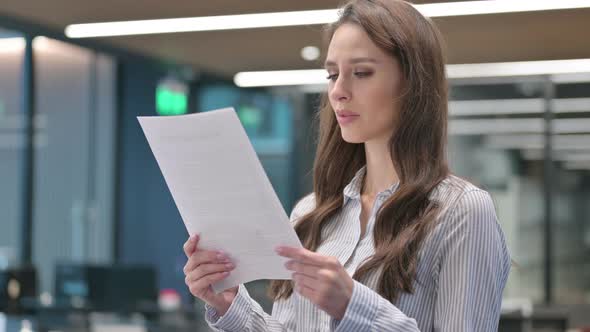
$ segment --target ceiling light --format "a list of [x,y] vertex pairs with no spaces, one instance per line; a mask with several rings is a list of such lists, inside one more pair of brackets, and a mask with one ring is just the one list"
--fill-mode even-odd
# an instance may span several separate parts
[[314,46],[307,46],[301,49],[301,56],[304,60],[309,61],[314,61],[318,59],[320,55],[320,51],[318,47]]
[[22,52],[26,46],[26,42],[24,38],[20,37],[12,37],[10,38],[0,38],[0,53],[7,53]]
[[553,148],[559,150],[590,150],[590,135],[586,134],[580,135],[560,135],[554,136]]
[[[164,33],[195,31],[203,31],[237,29],[324,24],[334,22],[338,17],[338,9],[264,13],[183,18],[127,21],[100,23],[74,24],[66,27],[65,31],[66,37],[75,38]],[[551,10],[585,8],[590,7],[589,1],[583,0],[540,0],[532,1],[489,0],[485,1],[468,1],[414,5],[416,9],[426,16],[433,17],[470,15]]]
[[[578,162],[590,162],[590,152],[583,151],[577,152],[573,152],[562,150],[557,151],[552,151],[552,159],[557,161]],[[521,151],[522,157],[527,160],[545,160],[545,151],[541,148],[538,149],[526,149]]]
[[[542,98],[515,98],[511,99],[495,99],[473,100],[455,100],[449,101],[449,114],[452,116],[483,116],[496,115],[519,114],[544,114],[546,106],[546,100]],[[551,100],[551,110],[555,113],[581,113],[590,112],[590,98],[559,98]]]
[[[540,150],[544,149],[544,136],[539,134],[524,134],[522,135],[490,135],[485,138],[485,144],[491,148],[508,149],[519,149]],[[552,148],[555,150],[573,151],[590,150],[590,135],[586,134],[582,135],[554,135],[552,141]]]
[[[531,118],[527,119],[454,119],[449,121],[449,133],[452,135],[476,135],[506,133],[544,133],[545,129],[545,123],[544,119],[538,118]],[[559,134],[590,133],[590,118],[570,118],[568,119],[556,119],[552,120],[552,134]],[[587,142],[590,144],[590,140]]]
[[[571,60],[530,61],[522,62],[486,63],[462,64],[452,64],[446,66],[447,72],[448,79],[482,77],[516,76],[531,75],[548,75],[562,73],[571,73],[590,72],[590,59],[575,59]],[[241,87],[272,86],[307,85],[327,84],[326,78],[327,74],[324,69],[309,69],[307,70],[258,71],[254,72],[242,72],[235,75],[234,82]],[[270,83],[269,79],[274,82]],[[236,79],[239,75],[240,79]]]
[[586,133],[590,132],[590,118],[570,118],[566,119],[555,119],[551,122],[553,127],[552,130],[555,133],[563,134],[576,133]]
[[249,14],[213,16],[203,17],[144,20],[81,24],[74,24],[66,27],[65,34],[71,38],[79,38],[109,36],[168,33],[180,32],[243,29],[290,26],[323,24],[335,21],[338,16],[337,10],[333,9],[319,10]]
[[552,99],[552,107],[555,113],[573,113],[577,112],[579,113],[586,112],[590,112],[590,98],[561,98],[557,99]]
[[503,149],[516,149],[539,150],[543,151],[544,143],[544,137],[541,135],[532,135],[504,135],[500,136],[496,135],[491,135],[485,138],[485,145],[492,148]]
[[461,119],[449,120],[449,135],[474,135],[495,134],[518,133],[540,133],[544,131],[544,119],[475,119],[471,120]]
[[536,61],[507,62],[495,63],[460,64],[447,65],[447,76],[451,79],[479,77],[523,76],[538,75],[546,75],[571,73],[590,72],[590,59],[574,59],[570,60],[558,60]]
[[539,98],[527,98],[525,99],[501,99],[479,100],[455,100],[449,101],[449,114],[452,116],[480,116],[489,115],[512,114],[538,114],[543,112],[545,103],[543,99]]
[[590,73],[571,73],[569,74],[561,74],[553,75],[551,76],[551,80],[556,83],[583,83],[590,82]]
[[327,81],[327,75],[326,71],[322,69],[320,70],[310,69],[312,70],[296,70],[274,71],[244,72],[239,73],[234,76],[234,83],[240,87],[280,86],[318,84],[325,84]]
[[487,1],[467,1],[440,3],[424,4],[415,6],[423,15],[431,17],[457,16],[470,15],[491,14],[517,12],[539,11],[568,9],[585,8],[590,7],[590,3],[586,0],[562,0],[558,1],[552,0],[522,0],[518,1],[506,0],[489,0]]

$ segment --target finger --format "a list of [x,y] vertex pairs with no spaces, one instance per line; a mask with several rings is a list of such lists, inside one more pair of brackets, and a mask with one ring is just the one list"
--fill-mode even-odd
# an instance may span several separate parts
[[295,287],[295,291],[302,296],[310,300],[314,303],[318,302],[317,301],[317,292],[313,289],[301,284],[296,284]]
[[220,251],[198,250],[192,254],[186,264],[183,270],[185,274],[190,272],[202,264],[217,263],[230,263],[229,257],[224,253]]
[[281,256],[289,258],[308,264],[323,266],[327,261],[328,256],[325,256],[311,251],[304,248],[286,247],[277,247],[276,252]]
[[209,274],[233,270],[236,266],[232,263],[227,263],[225,264],[202,264],[192,271],[186,276],[185,281],[188,283],[195,281]]
[[194,287],[198,290],[201,291],[205,290],[209,287],[214,283],[218,281],[222,280],[228,276],[230,272],[224,271],[226,272],[221,272],[210,274],[192,283],[190,287]]
[[309,276],[310,277],[317,278],[318,273],[322,268],[322,267],[315,265],[306,264],[299,261],[291,260],[286,263],[285,262],[285,266],[288,270],[292,271]]
[[311,289],[315,291],[322,287],[322,283],[321,283],[315,278],[309,277],[309,276],[297,273],[293,273],[293,280],[295,283],[295,285],[298,285],[302,287],[306,287]]
[[190,236],[183,246],[183,250],[186,256],[189,257],[193,254],[196,249],[199,238],[199,234],[195,234],[192,236]]

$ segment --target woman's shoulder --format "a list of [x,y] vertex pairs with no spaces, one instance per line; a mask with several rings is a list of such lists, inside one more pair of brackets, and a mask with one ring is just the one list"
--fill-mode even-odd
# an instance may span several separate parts
[[315,207],[316,203],[315,202],[315,196],[313,192],[308,194],[299,200],[295,205],[292,211],[290,216],[290,220],[292,223],[297,221],[301,217],[312,211]]
[[486,191],[466,180],[450,174],[445,180],[443,180],[433,193],[441,208],[439,216],[439,236],[443,236],[443,238],[452,238],[458,234],[467,234],[471,237],[479,239],[484,239],[501,244],[505,252],[504,236],[498,219],[494,202],[491,195]]
[[431,194],[431,199],[438,201],[443,209],[451,209],[467,205],[494,205],[488,192],[469,181],[452,174],[451,174],[442,181],[439,184]]

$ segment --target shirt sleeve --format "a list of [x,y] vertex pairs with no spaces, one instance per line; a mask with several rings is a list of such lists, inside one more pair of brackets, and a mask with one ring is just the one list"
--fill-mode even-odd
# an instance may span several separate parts
[[[443,237],[440,247],[438,260],[440,267],[434,280],[438,280],[438,292],[435,306],[434,331],[448,332],[479,331],[497,331],[502,294],[510,267],[510,258],[505,245],[504,237],[497,220],[493,203],[490,196],[485,191],[475,190],[465,194],[452,212],[449,220],[443,220]],[[410,331],[414,332],[419,331],[416,321],[403,313],[397,307],[374,291],[355,280],[352,296],[342,321],[331,319],[331,329],[338,332],[367,331]],[[422,310],[433,310],[426,307]]]
[[205,319],[211,329],[215,331],[232,332],[281,332],[286,330],[281,321],[266,313],[260,305],[253,299],[249,295],[247,290],[244,285],[240,285],[237,294],[225,315],[219,316],[214,308],[208,305],[205,305],[206,310]]
[[331,319],[331,329],[337,332],[365,332],[374,331],[419,332],[417,324],[415,320],[407,316],[390,302],[368,287],[355,280],[351,298],[342,320]]
[[435,310],[434,325],[435,331],[497,331],[499,321],[502,295],[510,269],[511,261],[505,242],[504,235],[498,222],[493,202],[489,194],[482,190],[474,190],[464,194],[453,211],[453,215],[447,223],[439,253],[440,257],[440,268],[437,280],[439,292]]

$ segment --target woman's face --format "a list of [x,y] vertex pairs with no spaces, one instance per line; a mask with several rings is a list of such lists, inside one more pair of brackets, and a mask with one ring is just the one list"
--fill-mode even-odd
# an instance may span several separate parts
[[373,42],[363,28],[355,24],[345,23],[336,29],[329,46],[325,66],[329,77],[328,94],[330,103],[340,126],[343,139],[350,143],[362,143],[372,141],[387,142],[392,134],[399,103],[398,98],[401,90],[402,74],[398,60],[381,49]]

